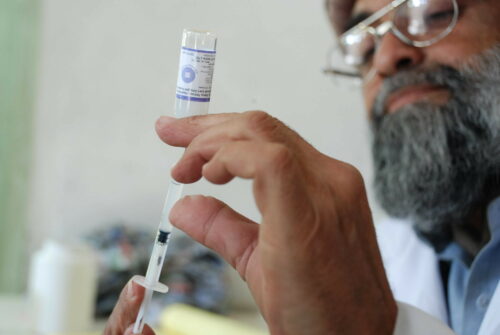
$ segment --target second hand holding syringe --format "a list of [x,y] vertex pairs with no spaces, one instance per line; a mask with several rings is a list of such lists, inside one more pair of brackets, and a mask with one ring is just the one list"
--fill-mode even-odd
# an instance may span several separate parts
[[[175,117],[184,117],[207,114],[210,100],[212,81],[215,59],[217,38],[213,33],[188,30],[184,30],[183,35],[176,94]],[[134,327],[134,334],[141,334],[144,326],[144,319],[154,291],[164,293],[168,292],[168,287],[159,281],[170,236],[173,228],[169,220],[169,215],[172,208],[182,195],[183,185],[171,179],[161,217],[157,235],[155,239],[151,256],[145,277],[138,277],[135,282],[146,288],[144,296]]]

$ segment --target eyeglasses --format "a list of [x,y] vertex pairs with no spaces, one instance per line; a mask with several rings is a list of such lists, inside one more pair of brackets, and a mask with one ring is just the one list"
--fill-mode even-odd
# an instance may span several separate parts
[[[332,74],[347,77],[361,78],[368,73],[372,59],[383,37],[389,32],[393,33],[399,40],[408,45],[420,48],[427,47],[439,41],[448,35],[455,27],[458,19],[459,8],[456,0],[394,0],[389,4],[362,21],[340,36],[338,44],[331,49],[328,54],[328,65],[324,72],[328,74]],[[391,20],[376,25],[381,19],[392,12]]]

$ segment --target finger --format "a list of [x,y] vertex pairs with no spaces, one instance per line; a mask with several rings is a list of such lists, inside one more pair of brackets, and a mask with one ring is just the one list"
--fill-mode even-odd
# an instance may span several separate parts
[[[223,183],[234,177],[239,177],[247,179],[256,179],[256,184],[257,190],[262,198],[262,202],[267,202],[268,199],[273,198],[281,202],[285,198],[289,198],[289,192],[295,189],[290,188],[297,184],[297,166],[292,152],[284,145],[277,143],[270,143],[251,141],[237,141],[227,143],[221,147],[208,163],[203,168],[203,174],[206,179],[217,184]],[[266,189],[261,189],[264,184]]]
[[209,129],[222,124],[232,122],[232,127],[223,128],[223,130],[231,132],[231,128],[236,129],[237,132],[233,131],[232,133],[246,134],[246,136],[252,136],[256,135],[277,141],[296,141],[301,139],[299,135],[287,127],[281,122],[267,113],[262,111],[249,111],[242,113],[234,113],[214,114],[181,118],[175,118],[164,116],[158,119],[156,125],[156,130],[159,136],[165,143],[175,146],[186,146],[190,144],[193,139]]
[[223,184],[228,182],[236,176],[247,179],[252,178],[256,176],[256,169],[259,162],[249,161],[247,155],[254,156],[251,152],[254,151],[258,151],[262,156],[271,155],[271,151],[276,145],[272,144],[272,145],[260,142],[248,141],[235,141],[226,143],[219,149],[208,163],[203,166],[203,176],[209,181],[216,184]]
[[[266,220],[262,225],[261,229],[266,232],[265,236],[269,239],[263,242],[273,244],[280,240],[285,245],[291,241],[301,241],[310,227],[310,222],[315,222],[315,213],[309,199],[308,192],[308,187],[305,183],[304,172],[291,151],[284,145],[277,143],[269,143],[250,141],[238,141],[225,144],[203,168],[203,174],[206,179],[217,184],[223,183],[235,177],[254,179],[253,187],[256,203],[262,215]],[[291,226],[290,222],[298,222]]]
[[170,145],[174,146],[185,147],[192,141],[192,139],[207,129],[216,125],[235,118],[239,114],[233,113],[226,113],[222,114],[214,114],[188,117],[184,118],[174,118],[166,116],[160,117],[156,122],[156,131],[161,140]]
[[246,134],[241,129],[241,120],[233,119],[208,129],[194,138],[186,149],[183,155],[172,171],[172,176],[178,181],[184,183],[190,183],[195,182],[202,177],[202,166],[209,161],[221,146],[228,142],[251,138],[250,134]]
[[288,146],[294,147],[294,141],[297,139],[294,132],[289,129],[276,119],[264,112],[253,111],[251,112],[246,112],[230,118],[205,130],[193,138],[177,165],[172,169],[172,176],[181,183],[191,183],[200,179],[202,175],[202,166],[211,159],[214,154],[224,145],[228,142],[244,140],[253,140],[265,142],[273,142],[282,143]]
[[144,288],[133,281],[133,277],[124,288],[121,293],[117,303],[107,323],[104,335],[122,335],[128,327],[134,323],[144,296]]
[[173,225],[187,233],[192,238],[218,253],[230,264],[237,270],[245,280],[247,267],[258,240],[259,225],[253,222],[235,211],[222,202],[214,198],[202,196],[188,196],[177,202],[170,214],[170,219]]

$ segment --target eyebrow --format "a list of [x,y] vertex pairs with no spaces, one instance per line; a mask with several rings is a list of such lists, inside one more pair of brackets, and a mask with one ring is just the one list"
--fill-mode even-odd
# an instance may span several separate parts
[[346,32],[364,20],[371,16],[372,13],[365,11],[364,11],[353,15],[349,20],[344,27],[344,32]]

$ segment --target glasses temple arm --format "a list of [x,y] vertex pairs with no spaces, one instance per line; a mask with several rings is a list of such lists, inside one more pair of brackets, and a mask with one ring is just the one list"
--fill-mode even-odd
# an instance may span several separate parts
[[326,74],[330,74],[339,75],[347,77],[356,78],[360,79],[361,77],[359,74],[345,71],[337,70],[330,68],[325,68],[327,69],[323,69],[323,73]]

